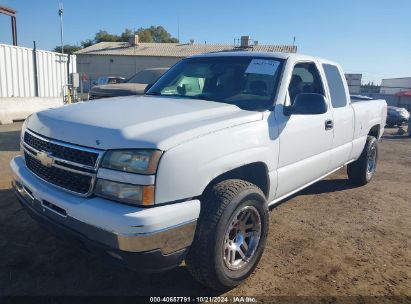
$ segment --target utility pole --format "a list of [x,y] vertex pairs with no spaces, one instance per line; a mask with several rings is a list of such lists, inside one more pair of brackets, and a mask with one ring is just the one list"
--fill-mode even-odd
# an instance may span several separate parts
[[63,3],[59,3],[59,7],[58,14],[60,17],[60,27],[61,49],[61,53],[64,54],[63,36]]

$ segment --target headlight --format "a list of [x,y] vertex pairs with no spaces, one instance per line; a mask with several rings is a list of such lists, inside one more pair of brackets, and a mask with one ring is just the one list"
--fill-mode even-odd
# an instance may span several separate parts
[[159,159],[161,155],[161,151],[155,150],[131,150],[113,150],[106,152],[102,162],[102,167],[132,173],[153,174],[156,172]]
[[148,206],[154,203],[154,185],[147,186],[135,185],[117,182],[102,179],[98,179],[95,190],[95,194],[102,197],[109,199],[126,203],[136,205]]
[[27,128],[28,119],[29,119],[31,115],[29,115],[25,120],[22,126],[20,134],[20,152],[23,156],[24,154],[24,146],[23,148],[24,142],[24,135]]

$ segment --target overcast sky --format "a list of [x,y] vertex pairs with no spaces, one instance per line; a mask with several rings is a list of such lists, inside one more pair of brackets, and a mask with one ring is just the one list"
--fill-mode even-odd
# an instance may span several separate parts
[[[179,35],[182,43],[194,38],[197,43],[231,43],[242,35],[247,35],[263,44],[292,44],[295,35],[298,52],[326,58],[339,62],[347,73],[362,73],[364,82],[370,81],[379,82],[383,78],[411,76],[411,0],[322,1],[318,0],[258,1],[224,0],[191,1],[187,0],[121,1],[66,0],[62,1],[64,5],[64,44],[78,44],[83,40],[90,38],[100,29],[119,34],[126,28],[136,29],[153,25],[162,25],[175,37]],[[50,50],[60,43],[58,8],[59,0],[2,0],[1,4],[18,10],[17,21],[19,46],[32,47],[32,41],[36,40],[38,49]],[[0,14],[0,43],[11,44],[10,18]]]

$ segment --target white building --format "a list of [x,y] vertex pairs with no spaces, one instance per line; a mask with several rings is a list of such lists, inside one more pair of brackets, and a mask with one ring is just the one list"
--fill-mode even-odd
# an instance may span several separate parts
[[278,45],[262,45],[256,43],[248,45],[248,36],[243,36],[241,40],[243,42],[239,46],[224,44],[197,44],[193,42],[184,44],[178,43],[140,43],[137,35],[131,38],[129,42],[102,42],[91,46],[76,52],[77,58],[77,72],[87,74],[87,79],[91,82],[97,79],[101,76],[116,76],[128,78],[140,71],[146,68],[165,67],[171,66],[183,58],[193,55],[210,52],[244,50],[250,51],[281,52],[290,52],[294,53],[298,50],[296,46]]
[[411,90],[411,77],[405,77],[401,78],[398,78],[382,79],[380,91],[381,94],[385,94],[394,95],[397,93]]
[[350,94],[360,94],[361,92],[361,86],[362,74],[345,74],[345,76],[349,89]]

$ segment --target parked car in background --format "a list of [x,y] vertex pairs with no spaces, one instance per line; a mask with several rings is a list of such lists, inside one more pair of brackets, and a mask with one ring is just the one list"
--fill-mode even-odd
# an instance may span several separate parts
[[148,68],[150,69],[145,69],[137,73],[123,83],[108,84],[98,85],[91,88],[89,94],[89,99],[96,99],[114,97],[118,96],[139,95],[143,95],[145,90],[147,86],[155,83],[169,68]]
[[388,127],[401,126],[405,123],[407,123],[410,117],[410,115],[406,109],[404,108],[396,107],[392,106],[388,106],[387,109],[387,117],[386,124]]
[[98,85],[115,84],[120,83],[122,83],[127,79],[123,77],[119,77],[107,76],[109,77],[104,76],[98,78],[97,81],[93,82],[93,86]]

